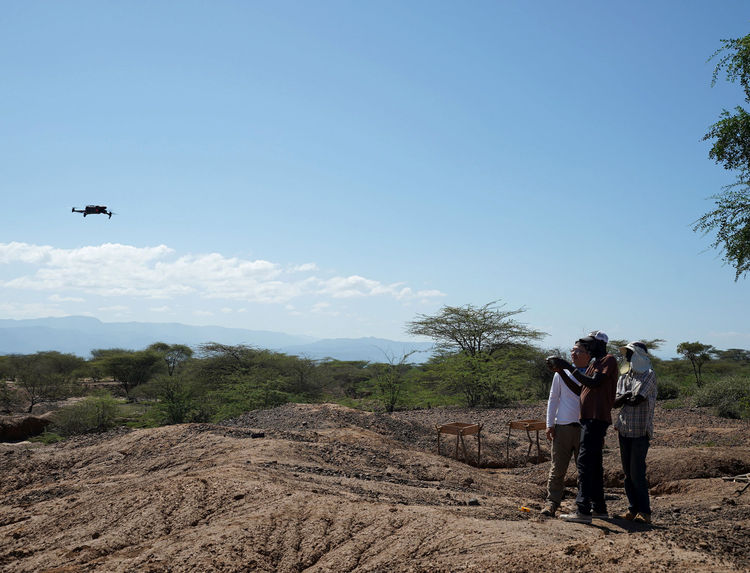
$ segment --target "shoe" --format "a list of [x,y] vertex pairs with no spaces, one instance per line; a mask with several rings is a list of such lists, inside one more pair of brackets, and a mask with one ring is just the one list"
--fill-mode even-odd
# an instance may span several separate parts
[[589,524],[592,522],[592,514],[584,514],[579,511],[575,511],[574,513],[564,514],[560,515],[560,519],[569,522]]
[[598,518],[607,519],[609,518],[609,514],[606,510],[602,512],[593,511],[591,516]]
[[557,504],[553,502],[549,502],[541,511],[542,515],[550,517],[554,517],[555,513],[557,509]]
[[616,517],[619,519],[627,520],[628,521],[634,521],[636,518],[637,514],[629,510],[624,513],[620,514],[619,513]]
[[636,516],[634,520],[640,523],[651,524],[651,514],[645,513],[641,513],[639,512]]

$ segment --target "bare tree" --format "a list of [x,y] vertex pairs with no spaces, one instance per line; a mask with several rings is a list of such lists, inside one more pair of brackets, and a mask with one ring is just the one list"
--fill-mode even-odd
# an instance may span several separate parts
[[374,365],[375,371],[374,381],[379,395],[386,410],[389,414],[393,412],[403,390],[405,374],[409,371],[410,366],[407,362],[408,358],[416,352],[416,350],[403,354],[397,361],[395,356],[386,355],[387,363]]

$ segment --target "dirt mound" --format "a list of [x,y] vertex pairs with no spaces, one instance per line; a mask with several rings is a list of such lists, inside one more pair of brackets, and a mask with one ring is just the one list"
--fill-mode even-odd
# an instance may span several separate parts
[[[550,459],[549,448],[544,437],[544,432],[540,432],[540,454],[537,460],[536,434],[532,433],[533,444],[529,451],[529,438],[524,431],[514,431],[508,437],[508,424],[511,420],[526,419],[544,419],[544,408],[539,406],[520,408],[496,409],[442,408],[385,414],[355,410],[334,404],[287,404],[278,408],[250,412],[221,424],[233,427],[264,428],[274,437],[298,440],[308,440],[317,435],[317,431],[338,428],[358,428],[376,433],[383,438],[397,442],[403,447],[418,449],[424,451],[437,451],[436,426],[457,421],[482,425],[482,443],[481,466],[491,468],[517,467]],[[476,460],[476,440],[467,437],[465,444],[470,462]],[[446,455],[455,457],[455,445],[453,439],[444,437],[442,451]]]
[[[528,417],[528,412],[444,410],[382,415],[359,412],[331,405],[291,406],[248,414],[225,425],[195,424],[86,437],[51,446],[0,447],[0,569],[14,572],[65,571],[494,571],[498,570],[619,571],[729,571],[750,567],[750,495],[735,495],[739,485],[716,478],[670,480],[654,490],[654,527],[613,520],[597,520],[589,527],[539,517],[549,463],[506,469],[475,468],[445,456],[436,456],[432,415],[441,422],[486,420],[487,440],[504,443],[503,419]],[[706,451],[706,465],[718,463],[725,449],[743,463],[747,452],[742,448],[680,448],[654,447],[654,466],[663,457],[665,467]],[[611,512],[626,507],[621,489],[608,489]]]
[[27,415],[20,416],[6,416],[0,417],[0,442],[8,442],[21,441],[40,434],[53,422],[48,415],[37,416]]

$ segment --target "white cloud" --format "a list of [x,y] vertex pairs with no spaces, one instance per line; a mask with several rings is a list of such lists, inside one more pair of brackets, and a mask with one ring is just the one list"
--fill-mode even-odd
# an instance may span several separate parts
[[438,290],[433,289],[431,290],[423,290],[416,292],[416,296],[420,298],[425,298],[444,297],[446,294]]
[[336,277],[323,281],[318,291],[319,293],[329,295],[335,298],[346,298],[368,296],[386,294],[396,294],[396,285],[387,286],[377,281],[355,275],[347,277]]
[[98,310],[103,312],[120,313],[127,312],[129,309],[129,307],[122,305],[113,305],[111,306],[106,306],[98,307],[97,311]]
[[26,291],[54,291],[49,300],[57,301],[84,302],[82,295],[96,295],[104,298],[127,297],[166,299],[188,296],[206,300],[234,300],[251,302],[288,304],[303,297],[342,299],[358,297],[388,297],[399,300],[444,296],[437,290],[415,292],[401,283],[386,284],[358,275],[320,278],[318,266],[311,262],[291,267],[260,259],[252,260],[224,256],[218,253],[177,255],[173,249],[164,245],[145,247],[108,243],[96,246],[67,249],[13,242],[0,244],[0,264],[24,263],[32,265],[31,269],[24,267],[8,279],[0,281],[2,288]]
[[52,294],[47,299],[53,302],[85,302],[85,299],[80,297],[67,297],[56,294]]
[[333,310],[328,310],[332,307],[331,303],[325,302],[318,302],[312,306],[311,311],[314,314],[329,316],[339,316],[340,312]]
[[12,243],[0,244],[0,264],[5,263],[17,262],[26,263],[39,263],[48,258],[51,251],[54,250],[51,246],[39,246],[16,242],[10,242]]

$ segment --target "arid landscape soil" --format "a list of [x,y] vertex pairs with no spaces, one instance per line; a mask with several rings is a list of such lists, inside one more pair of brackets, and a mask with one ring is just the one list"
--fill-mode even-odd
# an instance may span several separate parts
[[[730,571],[750,570],[750,489],[738,494],[745,484],[721,479],[750,472],[750,423],[717,418],[699,409],[656,410],[656,432],[648,458],[654,521],[649,527],[612,518],[595,520],[588,526],[540,516],[549,464],[549,448],[542,436],[542,461],[526,460],[528,441],[524,431],[512,431],[509,457],[505,451],[510,420],[543,419],[544,403],[531,407],[489,410],[436,409],[380,414],[357,411],[335,405],[291,405],[250,413],[221,425],[191,424],[80,437],[52,445],[0,444],[0,570],[9,572],[306,571]],[[455,422],[482,423],[482,468],[453,459],[452,439],[441,456],[437,454],[435,424]],[[606,441],[605,470],[610,514],[626,509],[616,437],[611,429]],[[572,507],[576,471],[570,466],[564,507]]]

